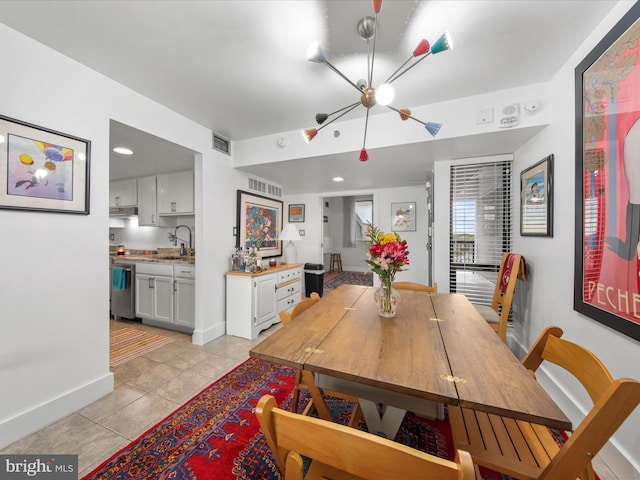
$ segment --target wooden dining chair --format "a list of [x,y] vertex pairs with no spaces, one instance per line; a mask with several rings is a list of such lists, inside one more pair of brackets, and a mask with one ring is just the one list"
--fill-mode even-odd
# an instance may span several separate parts
[[508,252],[503,254],[491,304],[490,306],[487,305],[473,304],[478,311],[497,333],[504,342],[506,342],[508,319],[510,312],[517,278],[524,280],[526,273],[526,265],[523,257],[518,254]]
[[455,448],[470,452],[475,463],[520,479],[571,479],[594,480],[594,473],[590,462],[640,402],[640,382],[632,379],[620,379],[614,380],[604,365],[593,353],[581,346],[560,338],[563,332],[559,327],[547,327],[521,363],[534,375],[543,361],[558,365],[573,375],[585,388],[594,404],[592,408],[562,446],[558,445],[548,428],[544,426],[460,407],[448,406],[448,410]]
[[[455,461],[446,460],[369,433],[342,425],[315,418],[292,413],[278,408],[275,398],[266,394],[259,401],[256,408],[256,415],[282,475],[285,480],[313,480],[325,478],[337,479],[368,479],[372,480],[407,479],[471,480],[476,478],[472,461],[468,453],[457,451]],[[301,455],[312,459],[306,477],[303,477],[303,462]]]
[[[280,311],[279,315],[283,325],[286,326],[299,315],[311,307],[320,300],[319,294],[315,292],[311,292],[310,298],[301,301],[293,308],[291,312],[284,310]],[[354,404],[354,408],[352,412],[350,426],[357,426],[362,416],[362,412],[357,398],[352,396],[324,389],[322,393],[347,400]],[[303,379],[301,370],[296,369],[296,376],[291,408],[294,413],[298,411],[301,390],[309,390]],[[313,401],[310,399],[303,412],[304,415],[308,414],[313,407]]]
[[416,282],[402,281],[396,281],[398,282],[393,282],[392,287],[397,290],[406,290],[419,291],[431,293],[437,293],[437,283],[432,286]]

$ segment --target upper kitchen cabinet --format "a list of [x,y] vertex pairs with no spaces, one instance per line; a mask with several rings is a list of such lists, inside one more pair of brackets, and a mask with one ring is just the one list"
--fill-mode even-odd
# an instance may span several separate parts
[[137,188],[137,180],[133,178],[131,179],[119,180],[110,182],[109,199],[109,207],[133,207],[137,206],[138,199]]
[[158,206],[157,204],[157,210],[159,215],[169,215],[194,214],[194,177],[193,170],[157,175],[156,181]]
[[158,226],[156,185],[156,176],[150,176],[138,178],[138,224],[142,226]]

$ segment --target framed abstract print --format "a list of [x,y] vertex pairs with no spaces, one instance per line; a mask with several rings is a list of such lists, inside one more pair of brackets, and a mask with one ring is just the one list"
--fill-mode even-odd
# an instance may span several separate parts
[[575,265],[574,280],[574,309],[636,340],[640,340],[640,43],[640,3],[636,3],[618,23],[576,68],[576,199]]
[[85,140],[0,115],[0,208],[61,213],[89,214],[89,182],[90,142]]
[[237,229],[238,233],[236,243],[237,248],[257,247],[261,258],[277,257],[282,255],[282,242],[278,240],[283,224],[283,202],[278,200],[238,190],[237,195]]
[[523,171],[520,177],[520,203],[521,207],[520,214],[520,235],[525,236],[538,236],[553,237],[553,155],[549,155],[541,161]]
[[305,204],[291,204],[288,208],[288,223],[301,223],[305,221]]

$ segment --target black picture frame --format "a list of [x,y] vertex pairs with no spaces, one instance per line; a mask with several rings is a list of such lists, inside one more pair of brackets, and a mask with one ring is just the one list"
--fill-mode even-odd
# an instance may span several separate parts
[[631,191],[640,189],[640,178],[636,175],[626,179],[625,170],[624,142],[628,137],[640,135],[640,109],[630,107],[626,102],[640,97],[640,3],[635,3],[575,69],[575,141],[575,216],[574,310],[640,342],[640,321],[637,317],[638,302],[634,300],[640,292],[640,204],[632,202]]
[[305,220],[305,204],[290,204],[288,207],[288,223],[303,223]]
[[520,177],[520,236],[530,236],[553,237],[553,171],[554,155],[552,154],[521,172]]
[[244,191],[237,190],[237,227],[236,248],[244,248],[257,247],[260,258],[282,257],[282,242],[278,238],[283,227],[283,202],[279,200]]
[[4,116],[0,116],[0,209],[88,215],[90,194],[90,153],[91,142],[87,140]]

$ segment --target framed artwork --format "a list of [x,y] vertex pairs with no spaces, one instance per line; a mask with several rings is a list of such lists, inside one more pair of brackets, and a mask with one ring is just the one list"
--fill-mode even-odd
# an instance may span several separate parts
[[300,223],[305,221],[305,204],[291,204],[288,208],[288,223]]
[[236,248],[242,248],[257,247],[261,258],[277,257],[282,255],[282,242],[278,240],[278,236],[282,230],[283,222],[283,202],[278,200],[238,190],[237,195],[237,227]]
[[640,43],[640,3],[635,3],[627,13],[575,69],[576,138],[575,199],[576,221],[575,243],[574,306],[575,310],[636,340],[640,340]]
[[520,179],[520,235],[525,236],[536,236],[553,237],[553,155],[549,155],[538,163],[521,172]]
[[416,231],[416,202],[405,202],[401,203],[391,203],[391,217],[392,231],[397,232],[412,231]]
[[89,183],[90,145],[89,141],[6,117],[0,115],[0,208],[7,209],[79,214],[89,214]]

